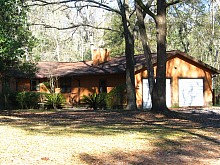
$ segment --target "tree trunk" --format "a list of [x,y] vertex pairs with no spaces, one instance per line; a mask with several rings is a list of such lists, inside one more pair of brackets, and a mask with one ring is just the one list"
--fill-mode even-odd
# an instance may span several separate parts
[[[138,22],[138,24],[140,35],[141,40],[144,52],[144,55],[146,60],[146,64],[148,75],[148,80],[150,95],[152,96],[153,88],[155,83],[154,78],[154,71],[152,61],[152,56],[150,48],[148,44],[147,43],[147,37],[145,25],[144,20],[144,13],[142,9],[139,5],[140,4],[136,3],[136,11]],[[151,98],[152,101],[152,97]]]
[[155,21],[156,21],[157,39],[157,62],[156,79],[156,83],[153,89],[152,106],[152,111],[157,112],[163,112],[168,110],[167,106],[166,105],[166,63],[167,59],[166,52],[166,1],[162,0],[157,0],[157,15]]
[[134,63],[134,41],[133,37],[128,30],[124,27],[125,42],[125,46],[126,62],[126,81],[127,99],[127,108],[125,108],[131,110],[135,110],[137,109],[136,100],[135,82]]
[[126,109],[132,110],[136,110],[137,108],[136,100],[135,81],[134,64],[135,66],[134,59],[134,38],[132,34],[131,30],[129,27],[129,22],[126,20],[130,20],[127,17],[127,11],[128,13],[126,6],[128,6],[128,1],[124,1],[123,4],[121,0],[117,0],[119,8],[121,12],[121,16],[124,30],[125,44],[126,65],[126,81],[127,99],[127,105]]

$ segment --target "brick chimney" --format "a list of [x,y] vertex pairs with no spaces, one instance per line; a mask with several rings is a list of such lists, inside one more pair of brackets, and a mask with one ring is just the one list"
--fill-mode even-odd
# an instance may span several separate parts
[[99,49],[94,49],[93,52],[92,56],[93,64],[94,65],[98,65],[102,63],[110,60],[110,53],[107,49],[103,49],[97,48]]

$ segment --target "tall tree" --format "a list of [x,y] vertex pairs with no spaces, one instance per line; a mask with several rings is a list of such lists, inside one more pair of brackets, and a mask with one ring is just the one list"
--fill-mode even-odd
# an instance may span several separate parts
[[14,72],[21,71],[27,76],[31,76],[36,70],[35,65],[31,63],[29,59],[31,55],[30,52],[34,44],[34,40],[29,30],[28,29],[26,16],[27,8],[24,8],[22,1],[18,0],[1,0],[0,3],[1,8],[0,9],[0,78],[2,85],[1,97],[0,101],[2,101],[0,105],[4,105],[4,108],[8,108],[9,103],[10,91],[10,78],[13,74],[14,77]]
[[156,13],[152,12],[150,9],[149,5],[144,5],[143,1],[141,0],[137,0],[138,5],[150,16],[154,19],[156,25],[157,37],[157,61],[156,78],[156,82],[154,88],[153,86],[152,99],[152,110],[158,112],[163,112],[168,110],[166,103],[166,64],[167,60],[166,51],[166,42],[167,24],[166,17],[167,13],[167,9],[168,7],[177,3],[181,2],[181,0],[178,0],[172,1],[168,3],[167,1],[163,0],[156,0]]
[[[132,21],[131,23],[130,19],[134,14],[134,9],[132,9],[130,2],[127,0],[117,0],[118,9],[114,6],[111,6],[108,1],[105,2],[101,0],[93,0],[89,1],[77,0],[53,1],[47,0],[49,1],[45,1],[37,0],[31,5],[38,6],[44,6],[51,5],[64,4],[70,8],[75,8],[79,11],[85,8],[97,8],[116,13],[120,15],[122,23],[124,35],[125,43],[126,66],[126,79],[127,101],[127,109],[133,109],[133,110],[137,109],[136,100],[135,84],[134,71],[134,39],[133,30],[134,26],[132,26]],[[90,27],[98,29],[102,29],[98,26],[96,26],[89,24],[83,23],[85,22],[79,23],[74,22],[69,25],[66,26],[68,27],[60,28],[56,28],[59,29],[66,29],[82,27]],[[48,25],[45,26],[51,28],[55,28],[57,27],[51,26],[47,26]],[[109,28],[102,28],[106,29],[110,30]],[[67,3],[71,3],[68,6]]]
[[[146,61],[146,66],[148,74],[148,80],[150,95],[152,96],[153,90],[154,84],[155,86],[154,75],[154,70],[152,60],[152,56],[150,47],[148,43],[148,39],[147,37],[145,23],[144,19],[146,15],[146,12],[144,12],[139,4],[140,3],[136,3],[136,10],[137,20],[137,24],[139,28],[139,31],[142,44],[144,52],[144,54]],[[153,0],[152,1],[148,1],[147,6],[149,7],[153,1]],[[151,96],[151,100],[152,102],[152,98]]]
[[129,13],[130,8],[128,7],[129,5],[127,0],[123,1],[119,0],[117,0],[118,4],[121,14],[122,21],[124,32],[125,42],[125,46],[126,64],[126,80],[127,98],[129,100],[127,100],[129,104],[127,105],[127,109],[131,109],[135,110],[137,109],[136,100],[135,84],[134,69],[134,41],[133,30],[131,26],[129,26],[129,23],[131,22],[128,21],[130,16],[130,11]]
[[0,11],[0,77],[3,78],[9,74],[9,70],[13,67],[13,68],[20,67],[21,62],[25,62],[28,58],[30,52],[33,46],[34,42],[34,40],[28,28],[26,16],[27,8],[25,8],[20,0],[1,0],[0,3],[1,8]]

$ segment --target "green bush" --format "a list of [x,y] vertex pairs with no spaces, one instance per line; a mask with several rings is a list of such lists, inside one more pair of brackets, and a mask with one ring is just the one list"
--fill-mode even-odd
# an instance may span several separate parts
[[107,109],[117,109],[122,107],[124,103],[125,105],[126,101],[126,93],[125,95],[126,86],[124,85],[119,85],[121,86],[114,87],[107,95],[106,99],[106,103]]
[[14,92],[10,90],[4,90],[4,92],[3,90],[1,94],[0,92],[0,109],[3,109],[1,108],[6,109],[17,108],[18,104],[16,100],[17,92]]
[[95,93],[91,94],[87,95],[89,96],[83,95],[82,100],[83,103],[88,104],[88,105],[89,108],[93,108],[93,110],[97,110],[98,108],[102,108],[105,104],[105,100],[106,94],[104,93],[99,94]]
[[66,100],[65,100],[64,96],[60,93],[46,93],[45,95],[46,99],[45,102],[45,106],[49,109],[54,108],[52,109],[57,109],[57,108],[59,109],[63,107],[65,103]]
[[20,108],[25,109],[31,109],[38,108],[38,104],[40,101],[40,97],[41,93],[37,92],[27,92],[23,91],[25,92],[19,92],[16,97],[16,100],[20,106]]

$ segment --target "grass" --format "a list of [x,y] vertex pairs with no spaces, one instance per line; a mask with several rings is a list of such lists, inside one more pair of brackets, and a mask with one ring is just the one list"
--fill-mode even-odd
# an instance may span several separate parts
[[176,112],[174,116],[166,116],[159,114],[153,114],[148,112],[134,111],[121,111],[116,112],[102,111],[90,111],[86,110],[74,111],[24,111],[1,112],[0,116],[0,164],[56,164],[63,164],[67,165],[76,164],[122,164],[126,165],[131,164],[220,164],[220,125],[219,127],[220,119],[219,114],[208,113],[204,114],[199,112],[194,113],[194,111]]

